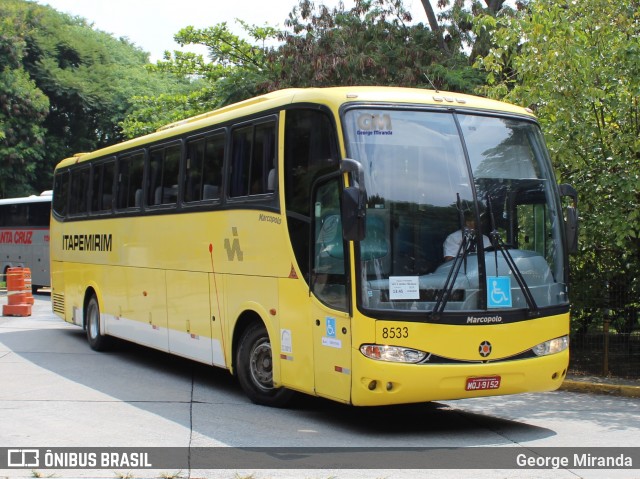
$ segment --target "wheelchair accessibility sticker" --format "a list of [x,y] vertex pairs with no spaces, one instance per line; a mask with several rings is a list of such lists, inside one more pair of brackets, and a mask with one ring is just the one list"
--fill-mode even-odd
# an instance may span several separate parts
[[335,338],[336,336],[336,319],[331,317],[326,317],[326,336],[331,338]]
[[336,319],[331,317],[326,317],[325,330],[325,334],[322,338],[322,345],[325,346],[340,349],[342,348],[342,341],[336,338]]
[[487,276],[487,304],[488,308],[507,308],[512,307],[511,284],[510,276]]

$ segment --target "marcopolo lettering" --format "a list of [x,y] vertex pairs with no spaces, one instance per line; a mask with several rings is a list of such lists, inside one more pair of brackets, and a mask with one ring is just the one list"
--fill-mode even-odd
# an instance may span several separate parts
[[280,217],[262,214],[259,214],[259,216],[258,220],[261,222],[266,222],[270,223],[281,224],[282,221]]
[[502,316],[490,316],[486,317],[474,316],[467,316],[467,324],[488,324],[501,323],[503,320]]
[[112,251],[112,234],[77,234],[75,235],[63,235],[62,242],[62,249],[70,251],[91,251],[108,252]]

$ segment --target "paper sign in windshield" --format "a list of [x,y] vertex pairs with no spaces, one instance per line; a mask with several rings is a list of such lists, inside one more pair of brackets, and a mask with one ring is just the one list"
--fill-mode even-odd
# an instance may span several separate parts
[[389,296],[390,300],[415,300],[420,298],[419,289],[419,277],[415,276],[397,276],[389,278]]

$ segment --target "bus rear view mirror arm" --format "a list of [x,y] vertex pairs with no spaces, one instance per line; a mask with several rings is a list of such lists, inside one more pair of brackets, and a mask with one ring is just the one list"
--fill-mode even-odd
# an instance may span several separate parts
[[362,165],[354,159],[346,158],[342,160],[341,169],[341,173],[350,173],[350,185],[344,188],[342,193],[341,210],[343,233],[343,238],[347,241],[360,241],[365,238],[366,222],[366,205],[367,197],[363,179],[363,172]]
[[344,158],[341,163],[341,173],[351,173],[351,186],[356,186],[364,191],[364,172],[361,163],[353,159],[348,158]]

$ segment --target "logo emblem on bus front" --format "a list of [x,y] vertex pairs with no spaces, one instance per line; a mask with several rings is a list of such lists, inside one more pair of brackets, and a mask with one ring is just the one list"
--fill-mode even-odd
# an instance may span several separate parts
[[479,354],[483,357],[487,357],[491,354],[492,348],[492,347],[491,343],[487,341],[484,341],[480,344],[479,349]]

